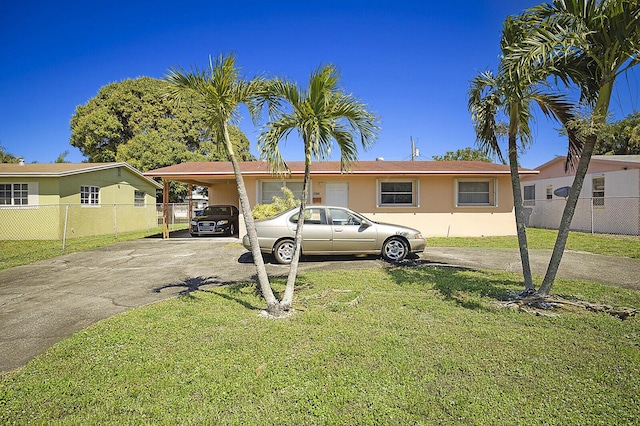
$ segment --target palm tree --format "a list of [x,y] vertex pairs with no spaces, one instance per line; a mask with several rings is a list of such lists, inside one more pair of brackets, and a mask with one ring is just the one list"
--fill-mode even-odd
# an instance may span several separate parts
[[[498,141],[499,136],[506,131],[508,139],[508,155],[514,203],[516,226],[525,290],[531,292],[535,291],[530,265],[526,232],[525,216],[520,183],[518,153],[518,138],[520,142],[520,148],[524,150],[532,143],[532,135],[530,125],[532,118],[531,103],[536,103],[544,115],[566,125],[572,117],[570,104],[564,96],[542,92],[542,88],[546,74],[542,73],[538,75],[538,82],[531,83],[518,80],[517,75],[508,73],[501,66],[499,74],[495,76],[489,71],[481,73],[473,79],[469,93],[468,107],[472,116],[478,144],[482,151],[494,153],[504,162],[503,156]],[[519,28],[509,17],[504,24],[501,44],[503,48],[515,42],[520,34]],[[569,131],[569,153],[579,150],[578,142],[575,138],[573,132]],[[505,127],[498,120],[499,113],[509,122]]]
[[249,81],[241,78],[233,55],[220,55],[214,61],[210,58],[208,70],[193,69],[190,73],[180,69],[170,69],[165,79],[169,84],[168,95],[180,102],[192,97],[198,103],[197,107],[204,109],[207,115],[207,125],[216,137],[215,140],[222,142],[233,167],[243,215],[251,245],[251,249],[258,278],[260,290],[267,304],[267,310],[271,315],[278,316],[283,312],[278,301],[275,297],[269,281],[258,241],[248,196],[232,142],[229,135],[229,125],[237,122],[239,104],[245,104],[254,118],[258,117],[264,98],[265,81],[257,77]]
[[378,129],[375,116],[366,110],[366,106],[351,95],[343,92],[339,87],[340,76],[336,66],[326,65],[319,68],[311,74],[308,89],[299,88],[297,84],[282,80],[275,80],[270,86],[270,95],[288,105],[286,111],[281,105],[274,119],[267,124],[266,129],[259,137],[259,148],[262,156],[265,157],[274,172],[290,171],[279,149],[279,142],[286,139],[295,129],[302,140],[304,149],[305,167],[302,196],[290,270],[284,294],[281,303],[284,309],[289,309],[292,303],[299,258],[301,250],[302,232],[304,220],[304,210],[308,201],[310,167],[312,159],[321,160],[330,157],[333,141],[337,143],[341,156],[341,171],[347,170],[350,164],[357,159],[357,144],[354,140],[354,134],[359,135],[359,141],[364,149],[368,149],[376,138]]
[[640,62],[640,5],[638,0],[556,0],[530,9],[517,18],[518,23],[526,35],[522,42],[509,47],[504,61],[508,70],[524,81],[532,81],[536,71],[542,69],[547,70],[566,83],[573,83],[580,89],[581,101],[592,109],[589,123],[580,130],[584,132],[584,147],[579,158],[572,187],[565,206],[553,252],[539,294],[547,295],[553,285],[566,244],[573,216],[598,136],[598,132],[606,122],[612,92],[616,78]]

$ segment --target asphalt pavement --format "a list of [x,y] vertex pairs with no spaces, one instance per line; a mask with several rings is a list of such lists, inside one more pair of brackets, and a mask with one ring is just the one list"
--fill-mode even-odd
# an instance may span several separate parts
[[[192,238],[185,232],[166,240],[151,238],[120,243],[93,250],[67,254],[51,259],[0,271],[0,372],[8,372],[19,368],[57,342],[96,322],[122,312],[192,291],[252,279],[256,272],[250,255],[235,237]],[[627,288],[640,289],[640,260],[604,256],[566,251],[559,272],[560,277],[586,279]],[[519,272],[521,268],[517,249],[438,248],[427,249],[416,261],[422,264],[456,266],[477,269],[505,270]],[[341,256],[303,259],[299,271],[326,269],[353,269],[382,267],[388,264],[375,257]],[[544,274],[551,251],[532,250],[530,254],[534,274]],[[272,263],[266,258],[269,276],[286,275],[289,267]]]

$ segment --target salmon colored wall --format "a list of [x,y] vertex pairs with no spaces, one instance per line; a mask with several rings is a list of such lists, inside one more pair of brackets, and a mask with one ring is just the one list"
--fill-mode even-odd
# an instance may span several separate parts
[[[324,204],[326,197],[325,188],[327,182],[349,182],[349,208],[361,213],[372,220],[405,225],[418,229],[427,237],[484,236],[516,235],[510,176],[501,176],[496,179],[498,190],[498,206],[455,207],[455,176],[404,177],[392,178],[347,175],[313,176],[311,184],[311,198],[319,198],[319,204]],[[415,179],[419,180],[419,206],[387,207],[376,207],[377,180],[402,180]],[[232,204],[240,206],[234,180],[210,185],[210,204]],[[260,179],[256,177],[245,177],[245,184],[251,206],[255,206],[259,188],[257,183]],[[246,233],[242,216],[240,222],[240,236]],[[486,177],[478,176],[467,179],[486,179]]]

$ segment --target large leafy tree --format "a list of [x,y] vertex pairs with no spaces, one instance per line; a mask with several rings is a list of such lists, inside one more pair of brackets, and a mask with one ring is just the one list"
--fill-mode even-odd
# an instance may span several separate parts
[[276,80],[270,84],[270,95],[281,102],[275,104],[280,106],[274,119],[267,124],[266,129],[259,137],[259,148],[261,153],[267,160],[273,170],[277,172],[288,171],[288,167],[279,149],[280,142],[286,139],[295,130],[302,141],[305,163],[302,197],[295,238],[292,248],[293,254],[284,295],[281,303],[284,309],[288,310],[292,303],[299,258],[301,252],[302,232],[304,221],[304,210],[308,202],[310,167],[312,160],[328,159],[335,141],[340,151],[341,170],[346,170],[357,159],[358,144],[365,149],[369,148],[376,138],[378,129],[376,117],[368,111],[366,105],[340,88],[340,75],[338,70],[333,64],[320,67],[311,74],[307,88],[300,87],[295,83],[284,80]]
[[621,120],[610,124],[603,129],[598,139],[598,141],[594,150],[594,154],[611,155],[640,155],[640,112],[636,111]]
[[640,6],[638,0],[556,0],[527,10],[516,19],[524,36],[508,47],[503,63],[508,72],[516,75],[523,81],[536,82],[539,70],[547,70],[567,84],[575,84],[580,90],[580,101],[592,109],[587,124],[578,129],[584,136],[584,146],[575,169],[575,176],[560,223],[558,235],[546,273],[538,293],[544,295],[549,293],[555,280],[569,234],[570,226],[591,158],[598,139],[598,135],[605,124],[615,80],[640,61]]
[[205,70],[194,69],[190,71],[175,68],[169,70],[166,80],[170,85],[167,90],[168,95],[178,103],[200,111],[204,115],[207,128],[221,144],[232,164],[244,219],[257,273],[259,287],[267,305],[267,311],[274,316],[280,316],[284,313],[280,303],[276,298],[270,285],[262,255],[260,249],[250,204],[239,165],[235,147],[231,139],[230,125],[239,121],[239,106],[245,104],[254,119],[258,117],[264,100],[266,82],[259,78],[248,80],[241,76],[233,55],[221,55],[214,59],[210,59],[209,66]]
[[[544,81],[548,74],[542,69],[536,80],[521,80],[516,73],[509,73],[504,67],[500,67],[498,75],[488,72],[481,73],[472,80],[468,104],[481,152],[495,153],[501,161],[505,161],[498,141],[506,129],[508,159],[513,193],[515,218],[525,289],[531,292],[535,290],[530,265],[526,232],[525,215],[522,197],[519,172],[519,151],[528,149],[532,141],[531,122],[533,118],[531,107],[536,104],[544,115],[557,121],[566,127],[573,118],[572,106],[564,96],[545,92]],[[503,50],[518,40],[522,35],[520,29],[513,19],[509,18],[504,22],[501,44]],[[580,146],[573,132],[569,131],[569,155],[574,155],[579,152]]]
[[[71,120],[71,145],[75,146],[87,157],[89,162],[126,162],[142,172],[183,162],[202,161],[227,161],[228,157],[224,149],[220,149],[213,134],[209,131],[203,110],[191,108],[186,104],[176,104],[165,96],[167,82],[147,77],[141,77],[107,85],[100,89],[97,95],[85,104],[78,106]],[[238,160],[254,160],[249,150],[250,144],[248,138],[236,127],[231,126],[229,132]],[[170,202],[182,201],[187,194],[187,185],[172,181],[170,192]]]
[[0,146],[0,163],[18,163],[20,158],[6,151],[6,149],[2,146]]
[[[129,79],[102,87],[96,96],[83,105],[78,106],[71,120],[71,145],[77,147],[92,162],[126,161],[137,164],[143,171],[173,164],[178,160],[187,161],[208,161],[227,160],[225,151],[218,148],[213,135],[207,127],[206,118],[201,110],[192,108],[185,104],[175,104],[164,95],[166,91],[166,82],[148,77],[142,77],[135,79]],[[238,128],[231,126],[230,133],[237,157],[242,160],[253,159],[249,151],[249,140]],[[139,148],[151,148],[156,154],[152,158]]]

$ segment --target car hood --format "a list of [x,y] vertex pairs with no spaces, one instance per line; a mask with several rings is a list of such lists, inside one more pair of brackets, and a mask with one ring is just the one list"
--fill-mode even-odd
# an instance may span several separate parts
[[226,215],[210,215],[206,216],[197,216],[192,219],[195,220],[207,220],[216,221],[226,219],[232,219],[232,216]]
[[398,233],[397,231],[405,232],[409,235],[410,234],[422,233],[419,230],[399,225],[380,222],[370,221],[373,223],[377,226],[380,231],[385,230],[395,230],[397,234]]

